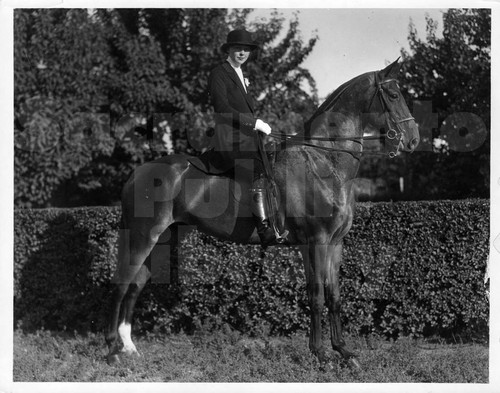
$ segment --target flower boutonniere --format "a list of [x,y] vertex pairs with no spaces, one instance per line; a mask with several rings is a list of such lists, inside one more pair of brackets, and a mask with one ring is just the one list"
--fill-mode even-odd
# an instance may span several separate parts
[[250,83],[248,79],[248,78],[245,77],[244,80],[245,86],[248,87],[249,87]]

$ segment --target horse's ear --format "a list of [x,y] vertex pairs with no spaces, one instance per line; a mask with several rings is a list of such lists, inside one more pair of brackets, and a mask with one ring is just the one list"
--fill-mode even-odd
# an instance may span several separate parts
[[400,70],[400,66],[401,66],[399,62],[400,57],[399,56],[397,60],[392,63],[388,65],[385,69],[381,71],[381,73],[384,77],[384,79],[392,78],[396,78]]

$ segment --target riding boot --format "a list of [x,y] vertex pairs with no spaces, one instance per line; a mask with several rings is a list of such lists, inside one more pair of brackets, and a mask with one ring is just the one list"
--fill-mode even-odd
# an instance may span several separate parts
[[277,243],[275,234],[273,229],[271,228],[268,217],[260,217],[254,214],[253,216],[257,230],[257,232],[260,238],[262,246],[266,247],[275,243]]
[[266,202],[267,194],[267,190],[265,186],[265,179],[261,178],[254,182],[254,186],[251,190],[252,211],[259,237],[260,237],[262,246],[266,247],[273,244],[283,244],[285,241],[288,234],[288,230],[284,230],[281,234],[272,227],[270,220],[270,215],[268,211],[268,206]]

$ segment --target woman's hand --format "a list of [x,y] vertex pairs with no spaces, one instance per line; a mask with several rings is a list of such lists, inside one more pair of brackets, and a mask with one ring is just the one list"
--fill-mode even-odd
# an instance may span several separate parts
[[260,131],[267,135],[269,135],[271,132],[271,127],[266,123],[259,119],[257,119],[256,122],[254,130]]

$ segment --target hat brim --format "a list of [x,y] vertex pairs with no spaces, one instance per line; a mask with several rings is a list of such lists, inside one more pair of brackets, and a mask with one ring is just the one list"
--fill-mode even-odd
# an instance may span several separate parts
[[226,51],[230,48],[228,47],[234,46],[243,45],[251,47],[251,49],[252,51],[260,47],[259,46],[257,43],[239,42],[233,42],[229,43],[226,43],[222,45],[221,44],[220,50],[223,52],[228,52]]

